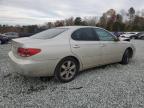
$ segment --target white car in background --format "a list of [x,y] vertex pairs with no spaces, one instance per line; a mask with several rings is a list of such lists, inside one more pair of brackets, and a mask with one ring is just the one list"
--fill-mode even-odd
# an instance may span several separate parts
[[119,40],[124,41],[130,41],[132,39],[125,37],[119,37]]
[[135,39],[137,34],[139,33],[137,32],[126,32],[122,34],[121,33],[120,37],[123,38]]
[[137,39],[144,39],[144,32],[141,32],[137,34]]
[[65,27],[61,27],[50,29],[47,30],[27,38],[23,38],[15,39],[12,42],[12,51],[9,52],[9,58],[10,56],[12,62],[12,66],[16,69],[16,72],[23,75],[36,77],[45,76],[55,76],[59,81],[64,82],[68,82],[74,79],[79,71],[90,68],[102,65],[119,62],[123,64],[128,64],[130,59],[132,58],[135,52],[135,49],[132,43],[124,41],[120,41],[119,39],[109,32],[108,31],[101,28],[96,27],[82,26],[67,26]]
[[10,39],[14,39],[19,37],[18,33],[14,32],[8,32],[6,33],[2,34],[6,36]]

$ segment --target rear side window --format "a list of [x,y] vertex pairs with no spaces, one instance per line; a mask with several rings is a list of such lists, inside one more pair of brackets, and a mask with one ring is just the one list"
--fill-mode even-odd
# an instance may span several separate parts
[[93,30],[95,31],[95,32],[98,36],[101,42],[102,41],[114,41],[114,36],[110,33],[102,29],[97,28]]
[[67,28],[56,28],[52,29],[49,29],[42,32],[36,34],[32,36],[31,37],[31,38],[40,39],[49,39],[53,38],[67,30]]
[[72,39],[80,41],[94,41],[98,40],[98,39],[96,35],[92,29],[93,28],[83,28],[76,30],[72,35]]

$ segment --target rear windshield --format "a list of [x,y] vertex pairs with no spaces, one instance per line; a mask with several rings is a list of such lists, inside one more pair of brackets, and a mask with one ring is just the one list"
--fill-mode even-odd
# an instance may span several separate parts
[[67,30],[67,28],[56,28],[52,29],[49,29],[42,32],[36,34],[32,36],[31,37],[31,38],[40,39],[49,39],[53,38]]

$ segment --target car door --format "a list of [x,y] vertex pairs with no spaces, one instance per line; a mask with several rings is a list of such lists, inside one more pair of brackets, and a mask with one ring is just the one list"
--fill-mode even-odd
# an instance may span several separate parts
[[100,43],[96,35],[93,30],[94,29],[87,27],[89,28],[81,28],[72,33],[71,40],[70,39],[71,48],[72,52],[78,56],[81,60],[83,65],[83,69],[89,68],[95,66],[100,65],[101,63],[101,48]]
[[116,41],[116,37],[109,32],[103,29],[99,28],[95,28],[94,30],[97,35],[98,35],[100,42],[100,43],[102,47],[101,46],[102,56],[102,64],[105,64],[117,62],[121,61],[123,53],[122,54],[123,50],[122,46],[123,46],[120,41]]

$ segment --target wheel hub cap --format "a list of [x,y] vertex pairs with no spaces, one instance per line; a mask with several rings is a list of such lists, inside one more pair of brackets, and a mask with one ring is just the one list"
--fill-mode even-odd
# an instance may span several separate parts
[[60,71],[60,75],[62,78],[67,80],[73,78],[76,72],[76,66],[74,62],[72,61],[68,61],[64,62],[61,66]]

